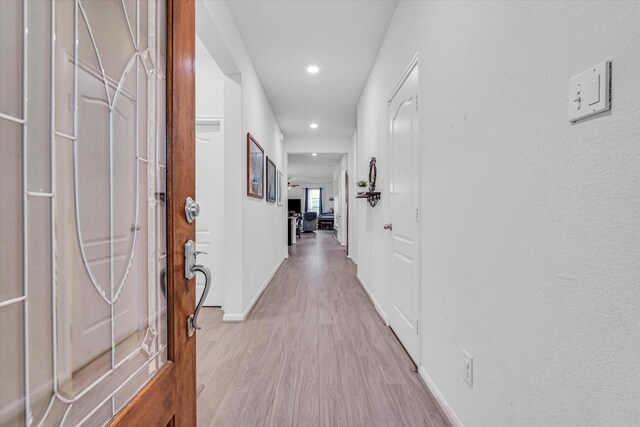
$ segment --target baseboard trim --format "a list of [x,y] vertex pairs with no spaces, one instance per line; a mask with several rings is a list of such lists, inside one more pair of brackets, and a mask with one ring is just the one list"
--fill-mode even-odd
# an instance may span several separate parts
[[368,287],[366,286],[358,273],[356,273],[356,278],[359,283],[364,290],[367,295],[372,302],[377,312],[387,327],[389,324],[388,317],[375,297],[370,291]]
[[230,314],[225,313],[223,316],[223,321],[226,322],[242,322],[246,320],[246,316],[248,316],[248,313],[245,317],[245,314],[236,314],[228,313]]
[[428,374],[424,367],[421,365],[418,370],[419,374],[425,385],[430,396],[434,402],[438,410],[445,421],[450,427],[464,427],[460,420],[458,418],[453,410],[447,402],[444,397]]
[[243,313],[225,313],[222,320],[226,322],[242,322],[246,320],[252,311],[261,296],[271,282],[277,272],[286,258],[283,257],[274,269],[263,283],[258,291]]

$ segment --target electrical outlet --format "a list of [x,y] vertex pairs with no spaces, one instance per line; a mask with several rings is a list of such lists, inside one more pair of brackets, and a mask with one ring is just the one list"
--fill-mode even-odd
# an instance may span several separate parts
[[465,381],[471,389],[473,386],[473,357],[463,350],[463,376]]

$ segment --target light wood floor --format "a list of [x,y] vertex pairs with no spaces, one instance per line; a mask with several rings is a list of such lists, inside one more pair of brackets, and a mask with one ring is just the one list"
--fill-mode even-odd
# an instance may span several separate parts
[[255,307],[248,320],[242,323],[222,322],[222,310],[215,308],[205,308],[201,314],[202,329],[197,335],[198,383],[204,386],[198,397],[198,426],[316,426],[320,425],[369,426],[445,426],[408,357],[390,329],[385,326],[355,277],[355,267],[328,231],[314,234],[304,234],[300,243],[291,247],[289,259],[285,261]]

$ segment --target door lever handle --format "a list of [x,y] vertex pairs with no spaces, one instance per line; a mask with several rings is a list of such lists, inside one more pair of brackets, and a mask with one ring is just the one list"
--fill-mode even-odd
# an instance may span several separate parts
[[187,322],[187,333],[188,337],[193,336],[196,330],[200,330],[202,328],[198,323],[198,316],[211,287],[211,274],[210,270],[206,267],[202,265],[194,265],[192,268],[193,273],[199,272],[203,274],[205,278],[205,287],[203,292],[197,304],[195,312],[188,317]]
[[188,317],[187,322],[187,333],[188,337],[193,336],[196,330],[200,330],[201,328],[197,321],[199,313],[209,292],[211,285],[211,273],[209,269],[203,265],[196,264],[197,255],[205,252],[196,250],[196,242],[189,240],[184,244],[185,256],[185,278],[189,280],[193,279],[198,272],[202,273],[205,278],[205,288],[197,304],[195,312]]
[[393,228],[391,223],[386,223],[388,224],[384,224],[383,228],[386,230],[392,230],[392,228]]

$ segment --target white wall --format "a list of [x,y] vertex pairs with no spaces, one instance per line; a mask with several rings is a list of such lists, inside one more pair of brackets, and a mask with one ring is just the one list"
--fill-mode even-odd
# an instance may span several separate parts
[[223,117],[224,111],[224,75],[207,49],[199,37],[196,36],[196,118],[209,117]]
[[[225,272],[228,264],[224,258],[224,202],[225,181],[224,160],[224,134],[219,138],[214,138],[204,145],[200,142],[196,142],[196,192],[195,197],[201,208],[201,213],[197,221],[196,241],[199,249],[208,253],[199,256],[199,261],[209,267],[213,285],[205,304],[224,305],[224,294]],[[196,35],[196,89],[195,93],[196,115],[196,139],[201,138],[203,129],[198,126],[205,119],[220,119],[220,129],[224,131],[224,75],[200,39]],[[198,290],[196,298],[200,298],[204,285],[204,277],[197,275]]]
[[357,220],[359,216],[360,205],[363,200],[359,200],[355,198],[357,193],[356,182],[360,180],[359,176],[358,163],[359,154],[358,147],[358,141],[357,130],[355,130],[350,141],[351,151],[352,154],[348,157],[347,161],[349,177],[349,216],[348,249],[348,256],[353,262],[357,264],[358,233]]
[[[388,136],[386,100],[415,52],[420,53],[422,175],[421,179],[422,311],[422,372],[465,426],[609,425],[632,426],[640,421],[640,363],[640,185],[640,105],[636,100],[640,91],[640,4],[625,2],[400,2],[358,106],[357,179],[365,175],[370,156],[377,156],[379,176],[386,183]],[[374,209],[365,204],[358,205],[357,238],[359,275],[385,311],[388,307],[385,252],[389,240],[382,228],[387,212],[386,184],[381,203]],[[572,125],[567,120],[569,78],[608,58],[613,61],[613,111]],[[461,378],[463,348],[474,356],[474,386],[470,389]]]
[[339,167],[336,170],[334,174],[334,184],[335,188],[334,199],[334,207],[335,215],[334,226],[337,230],[337,238],[339,243],[344,246],[346,244],[347,234],[346,219],[345,188],[345,174],[348,170],[348,155],[343,155],[341,159]]
[[[243,319],[284,258],[283,245],[286,245],[286,223],[281,219],[285,216],[286,206],[246,197],[246,135],[249,131],[263,148],[266,155],[274,161],[279,170],[283,164],[283,151],[279,127],[226,2],[207,0],[198,3],[196,10],[199,36],[227,77],[224,88],[224,95],[233,94],[240,95],[241,120],[234,125],[235,132],[229,135],[225,127],[225,183],[239,191],[230,193],[226,187],[225,202],[230,207],[225,209],[225,224],[237,232],[231,241],[225,238],[231,252],[241,256],[241,262],[234,266],[242,272],[231,276],[233,283],[225,283],[225,320]],[[230,101],[230,108],[238,108],[237,101]],[[229,167],[228,161],[236,167]]]
[[243,256],[241,238],[243,232],[242,205],[246,183],[243,179],[242,168],[234,167],[226,167],[226,165],[235,165],[244,163],[244,144],[237,142],[242,139],[242,97],[241,86],[231,78],[225,77],[224,82],[224,120],[223,137],[225,142],[224,151],[225,172],[224,207],[224,270],[224,278],[223,282],[224,292],[224,306],[225,314],[236,314],[245,312],[245,304],[243,303],[242,282]]

